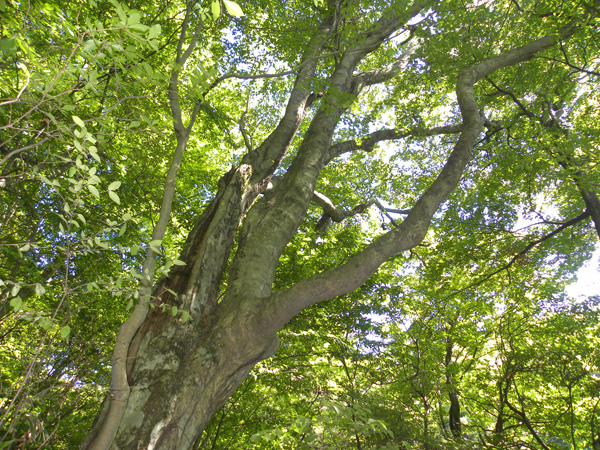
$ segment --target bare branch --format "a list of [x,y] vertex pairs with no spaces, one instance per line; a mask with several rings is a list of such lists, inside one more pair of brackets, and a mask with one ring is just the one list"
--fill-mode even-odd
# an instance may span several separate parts
[[472,288],[477,287],[501,272],[506,271],[533,248],[565,230],[566,229],[590,217],[590,213],[587,211],[578,216],[563,223],[553,231],[539,238],[532,241],[516,254],[510,261],[499,268],[484,276],[475,282],[470,284],[465,288],[455,292],[456,293],[450,294],[453,296]]
[[533,112],[529,111],[521,101],[517,98],[515,94],[511,92],[501,88],[496,84],[488,77],[486,79],[498,92],[502,94],[510,97],[513,101],[523,112],[526,116],[532,118],[539,119]]

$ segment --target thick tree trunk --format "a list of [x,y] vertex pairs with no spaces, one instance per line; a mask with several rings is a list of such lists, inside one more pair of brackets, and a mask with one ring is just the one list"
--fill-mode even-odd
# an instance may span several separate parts
[[[365,282],[389,257],[418,245],[424,237],[434,213],[457,185],[483,126],[483,121],[473,94],[473,84],[497,69],[524,61],[556,42],[555,38],[546,37],[462,71],[458,77],[457,94],[463,119],[460,137],[444,168],[429,189],[423,193],[404,222],[372,243],[343,265],[298,282],[288,289],[272,293],[272,286],[280,255],[293,236],[308,209],[319,174],[332,157],[331,140],[340,118],[364,86],[381,82],[394,76],[411,53],[407,52],[388,68],[355,75],[357,64],[424,7],[425,3],[415,5],[407,12],[398,12],[394,6],[362,40],[346,50],[328,81],[330,88],[306,133],[292,164],[278,185],[268,195],[258,196],[285,155],[295,134],[314,98],[308,87],[317,66],[311,57],[328,37],[334,18],[327,18],[309,47],[304,64],[298,74],[283,119],[263,144],[244,157],[242,164],[222,177],[216,197],[201,215],[188,238],[180,258],[186,265],[177,267],[154,286],[151,310],[129,346],[127,376],[130,391],[124,413],[111,449],[189,449],[201,434],[206,424],[236,389],[257,362],[272,355],[277,347],[277,331],[301,310],[317,302],[350,292]],[[193,320],[186,323],[170,314],[172,306],[188,312]],[[226,269],[240,225],[237,248],[225,281]]]
[[131,392],[125,415],[118,432],[114,448],[125,449],[151,448],[158,449],[189,449],[212,417],[241,383],[257,362],[272,355],[277,348],[277,335],[265,336],[256,331],[262,329],[256,309],[244,307],[245,303],[234,309],[218,306],[205,325],[201,327],[182,323],[165,314],[155,314],[151,320],[156,329],[148,330],[139,347],[136,362],[130,378]]

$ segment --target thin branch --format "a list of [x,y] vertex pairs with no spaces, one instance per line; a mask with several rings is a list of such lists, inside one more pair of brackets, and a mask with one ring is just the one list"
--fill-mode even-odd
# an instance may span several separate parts
[[224,80],[234,78],[244,80],[269,79],[274,78],[278,78],[298,73],[303,67],[312,62],[341,54],[341,51],[328,52],[330,53],[316,55],[305,59],[299,64],[291,69],[279,72],[271,73],[250,74],[240,73],[228,73],[220,76],[209,86],[203,94],[205,95],[213,89]]
[[515,94],[511,92],[501,88],[496,84],[492,81],[490,77],[485,78],[496,90],[502,94],[510,97],[513,101],[523,112],[527,117],[534,118],[540,121],[540,118],[526,108],[520,101]]
[[10,100],[0,103],[0,106],[3,106],[14,103],[19,101],[22,94],[29,84],[30,82],[30,74],[28,70],[27,73],[27,78],[23,86],[18,93],[16,97]]
[[6,155],[0,162],[0,166],[4,164],[6,162],[13,156],[23,152],[32,148],[34,148],[42,144],[54,136],[50,135],[46,135],[42,140],[18,149],[16,149]]
[[245,110],[241,113],[240,119],[238,123],[239,129],[243,137],[244,142],[246,147],[250,152],[254,150],[252,137],[247,131],[245,125],[245,118],[248,112],[250,99],[250,89],[248,89],[246,101],[246,106]]
[[563,231],[567,228],[576,224],[590,217],[590,212],[587,211],[568,221],[563,223],[553,231],[531,242],[515,255],[508,263],[486,275],[477,281],[469,285],[468,286],[453,293],[452,296],[456,295],[478,286],[503,271],[507,270],[528,252],[533,248]]

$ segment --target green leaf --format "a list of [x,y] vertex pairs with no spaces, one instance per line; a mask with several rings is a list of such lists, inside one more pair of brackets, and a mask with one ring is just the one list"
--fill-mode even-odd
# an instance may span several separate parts
[[10,37],[8,38],[2,39],[0,42],[0,50],[7,56],[16,53],[17,51],[16,41],[14,37]]
[[177,315],[178,311],[178,307],[176,306],[172,306],[171,311],[172,316],[175,317]]
[[227,10],[230,15],[240,17],[238,16],[243,16],[244,14],[240,6],[236,3],[230,0],[223,0],[225,6]]
[[149,29],[148,35],[148,39],[152,39],[160,35],[161,33],[161,25],[159,24],[153,24]]
[[52,326],[52,320],[47,317],[41,317],[39,321],[40,327],[46,331],[49,331]]
[[183,310],[181,312],[181,318],[183,322],[184,323],[185,323],[190,320],[191,320],[191,316],[187,311]]
[[71,330],[69,325],[66,325],[60,329],[60,334],[63,339],[66,339],[70,334],[70,332]]
[[18,251],[25,252],[26,252],[30,250],[30,244],[26,244],[24,245],[18,249],[20,250]]
[[120,181],[115,181],[109,184],[108,189],[110,191],[118,189],[121,186],[122,182]]
[[44,295],[43,294],[47,291],[46,290],[41,284],[37,283],[35,285],[35,291],[38,296]]
[[186,264],[185,262],[177,259],[176,259],[172,261],[172,264],[178,266],[185,266]]
[[22,300],[20,297],[16,297],[12,299],[11,298],[10,305],[13,309],[14,312],[18,312],[21,309],[23,301]]
[[92,195],[98,199],[100,198],[100,195],[98,190],[95,186],[91,185],[89,185],[87,186],[88,190],[92,193]]
[[214,19],[216,20],[220,15],[221,9],[220,4],[218,0],[214,0],[211,5],[211,11]]
[[118,14],[120,20],[124,25],[127,21],[127,17],[123,8],[116,0],[112,0],[111,3],[115,6],[117,14]]
[[127,20],[127,25],[132,26],[130,25],[138,24],[141,18],[141,14],[139,12],[135,11],[131,13]]
[[114,191],[110,190],[108,192],[109,197],[117,204],[120,204],[120,199],[119,197]]
[[77,116],[72,116],[73,121],[79,126],[82,128],[86,127],[85,126],[85,123]]

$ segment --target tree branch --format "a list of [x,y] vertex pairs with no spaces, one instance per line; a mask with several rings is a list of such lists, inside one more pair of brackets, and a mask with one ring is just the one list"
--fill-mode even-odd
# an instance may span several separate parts
[[356,206],[351,210],[344,210],[335,206],[329,198],[315,190],[313,197],[313,202],[322,208],[323,208],[324,213],[315,228],[320,233],[324,233],[329,225],[331,221],[338,223],[341,222],[347,218],[364,213],[374,202],[374,200],[370,200],[365,203]]
[[360,150],[367,152],[371,152],[377,143],[388,140],[397,140],[412,136],[417,137],[426,137],[445,134],[456,134],[461,133],[462,125],[448,125],[428,129],[418,128],[411,130],[381,129],[363,137],[337,143],[332,145],[329,151],[329,161],[345,153]]
[[[400,11],[398,5],[390,5],[388,14],[377,22],[360,40],[348,46],[328,79],[328,88],[318,109],[305,134],[291,165],[271,195],[264,197],[254,204],[247,214],[240,232],[238,250],[231,264],[230,278],[237,281],[228,284],[224,299],[221,303],[224,308],[235,308],[245,302],[269,296],[280,256],[300,225],[308,210],[319,175],[326,164],[332,137],[342,115],[356,98],[357,93],[351,79],[357,66],[364,57],[379,47],[390,35],[422,10],[428,3],[418,2],[407,11]],[[272,166],[275,158],[264,162]],[[258,263],[262,267],[261,271],[254,270]],[[281,151],[281,146],[273,150]]]
[[482,130],[484,121],[479,112],[479,107],[473,93],[474,84],[497,70],[529,60],[536,54],[551,47],[560,39],[570,36],[574,30],[562,31],[561,36],[545,36],[530,43],[479,63],[473,67],[462,70],[458,76],[456,88],[457,97],[463,120],[460,137],[440,174],[432,184],[421,196],[406,219],[395,229],[385,234],[370,244],[346,263],[298,282],[290,288],[274,292],[267,301],[262,303],[265,318],[264,333],[274,333],[299,312],[312,304],[350,292],[362,285],[388,258],[414,247],[420,243],[425,236],[434,213],[440,205],[456,187]]
[[349,210],[344,210],[335,206],[331,200],[321,193],[315,191],[313,195],[313,202],[323,208],[324,214],[314,228],[320,233],[324,233],[328,227],[331,221],[338,223],[349,217],[364,213],[371,205],[376,205],[381,211],[390,221],[394,227],[398,228],[398,225],[390,214],[409,214],[410,210],[403,210],[384,207],[380,201],[376,198],[369,199],[367,202],[360,204]]
[[[584,179],[584,175],[577,164],[573,161],[573,157],[560,148],[557,148],[558,158],[558,164],[569,173],[570,171],[570,176],[578,189],[585,204],[587,212],[591,215],[598,236],[600,239],[600,200],[595,190],[587,186]],[[487,80],[493,87],[501,93],[510,97],[513,101],[523,112],[528,117],[535,120],[548,131],[560,131],[565,137],[569,132],[561,127],[559,121],[555,118],[549,120],[545,120],[541,117],[536,115],[527,109],[520,101],[515,94],[498,86],[488,77]],[[552,151],[548,152],[552,155]]]
[[511,92],[501,88],[496,84],[488,77],[487,80],[499,93],[509,96],[513,101],[523,112],[527,117],[533,118],[537,120],[541,120],[534,113],[528,110],[516,96],[515,94]]
[[392,63],[386,66],[378,68],[374,70],[358,74],[353,77],[353,81],[359,90],[366,86],[382,83],[391,79],[398,75],[406,66],[410,57],[418,48],[418,46],[414,46],[405,51],[401,56]]
[[549,239],[563,231],[567,228],[576,224],[590,217],[589,211],[586,211],[578,216],[563,223],[553,231],[531,242],[515,255],[508,263],[484,276],[479,280],[458,291],[457,291],[450,295],[453,296],[472,288],[476,287],[503,271],[508,270],[513,265],[530,250],[539,244]]

